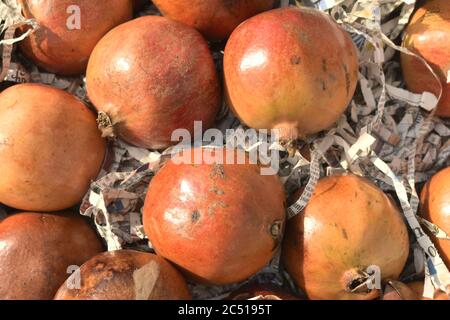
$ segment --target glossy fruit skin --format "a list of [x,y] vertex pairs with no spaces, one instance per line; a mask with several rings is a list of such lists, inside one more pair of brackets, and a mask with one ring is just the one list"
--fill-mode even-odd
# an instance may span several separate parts
[[56,211],[66,209],[80,202],[91,182],[98,175],[105,155],[106,145],[97,126],[94,114],[77,98],[59,89],[39,84],[19,84],[4,90],[0,95],[0,159],[0,172],[0,202],[12,207],[26,211]]
[[[403,46],[415,53],[423,57],[430,65],[439,77],[443,88],[443,93],[435,114],[442,117],[450,117],[450,83],[447,83],[447,77],[450,77],[450,48],[448,44],[450,37],[450,2],[447,0],[435,0],[426,2],[424,6],[418,9],[412,18],[405,32],[405,37],[403,42]],[[438,96],[440,90],[437,81],[420,60],[412,56],[401,54],[401,61],[403,75],[408,89],[414,92],[419,93],[426,91],[430,92]]]
[[[106,1],[90,0],[19,0],[22,6],[25,17],[35,19],[41,27],[20,43],[20,47],[23,53],[31,60],[44,69],[53,73],[65,75],[77,75],[85,72],[90,54],[97,42],[110,30],[116,26],[132,18],[132,0],[110,0]],[[74,28],[71,18],[75,11],[69,9],[74,5],[79,7],[80,17],[80,29]]]
[[196,30],[177,22],[158,16],[145,16],[121,25],[110,32],[98,43],[91,56],[87,72],[87,89],[89,97],[99,111],[106,112],[114,122],[117,135],[124,140],[136,146],[152,149],[163,149],[175,143],[171,139],[172,132],[179,128],[188,129],[192,134],[195,120],[202,121],[204,130],[211,126],[219,109],[221,98],[220,87],[213,59],[207,44]]
[[0,249],[0,299],[15,300],[51,300],[68,275],[68,266],[79,266],[86,261],[103,250],[102,243],[95,232],[81,216],[70,213],[60,213],[50,214],[25,212],[8,216],[0,221],[0,241],[2,245]]
[[[281,239],[285,216],[283,187],[277,176],[262,176],[258,164],[208,164],[204,161],[198,164],[175,164],[172,159],[163,167],[151,181],[144,205],[143,214],[144,229],[157,253],[173,263],[195,282],[210,284],[226,284],[243,281],[264,267],[271,259]],[[204,158],[222,152],[225,158],[232,149],[220,149],[213,151],[206,149],[193,149],[187,152],[199,152]]]
[[[424,187],[421,193],[421,211],[424,218],[436,225],[441,229],[448,234],[450,234],[450,167],[447,167],[434,175],[431,179]],[[450,242],[447,240],[435,238],[432,234],[431,236],[440,256],[447,267],[450,267]]]
[[407,229],[399,211],[391,199],[383,193],[380,189],[364,178],[349,174],[326,177],[319,181],[311,199],[304,211],[288,221],[282,251],[282,260],[287,270],[297,284],[307,295],[309,299],[373,299],[378,297],[377,291],[350,293],[348,287],[358,271],[366,271],[367,267],[374,265],[379,267],[382,279],[397,279],[403,269],[407,259],[409,250],[409,243]]
[[82,265],[79,272],[81,287],[80,289],[71,289],[68,285],[73,283],[73,276],[66,281],[57,292],[54,300],[189,300],[191,297],[186,282],[180,273],[169,263],[162,258],[154,254],[129,250],[116,250],[118,251],[105,252],[97,255]]
[[154,3],[159,9],[163,15],[174,20],[184,23],[199,30],[205,37],[211,40],[222,40],[228,37],[239,24],[250,17],[273,8],[275,4],[276,0],[210,0],[206,1],[202,0],[155,0]]
[[349,35],[326,15],[316,10],[305,8],[295,8],[291,7],[268,11],[247,20],[234,31],[226,45],[224,59],[224,71],[226,91],[228,103],[240,119],[251,127],[259,129],[280,129],[281,138],[289,140],[318,132],[331,126],[345,110],[352,97],[356,87],[358,76],[358,58],[356,49]]

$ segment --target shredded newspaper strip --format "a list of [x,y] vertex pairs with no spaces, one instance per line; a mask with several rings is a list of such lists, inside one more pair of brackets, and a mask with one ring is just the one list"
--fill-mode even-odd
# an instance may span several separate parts
[[[350,172],[370,179],[387,192],[395,192],[399,200],[407,222],[418,239],[412,243],[412,262],[406,269],[404,278],[409,279],[425,274],[424,296],[432,298],[436,288],[448,292],[450,285],[450,274],[430,239],[423,231],[422,226],[439,238],[450,240],[450,236],[437,226],[418,216],[418,200],[416,185],[427,181],[434,173],[450,164],[450,121],[432,117],[439,98],[430,93],[414,94],[404,88],[399,63],[393,59],[396,52],[411,53],[395,44],[407,24],[416,4],[416,0],[281,0],[280,6],[296,5],[314,7],[327,13],[349,32],[359,51],[360,62],[359,87],[347,111],[339,120],[335,126],[326,132],[309,137],[292,153],[276,142],[267,148],[279,154],[279,175],[289,196],[301,186],[305,187],[299,199],[287,209],[287,217],[292,218],[303,210],[313,193],[318,180],[323,176],[344,172]],[[151,245],[143,231],[141,212],[148,184],[161,166],[172,156],[173,148],[158,152],[138,148],[111,137],[109,152],[102,171],[84,198],[80,210],[81,214],[92,218],[99,233],[106,240],[108,251],[131,247],[151,251]],[[1,80],[12,83],[33,82],[44,83],[69,91],[91,106],[86,94],[84,79],[80,77],[70,78],[43,72],[34,66],[29,66],[15,50],[14,44],[25,38],[39,26],[35,21],[25,19],[21,14],[21,9],[15,0],[3,0],[0,4],[0,29],[3,35],[0,41],[2,59]],[[296,289],[290,277],[279,265],[279,251],[270,263],[260,272],[250,279],[284,285]],[[222,299],[242,284],[228,286],[212,286],[190,285],[194,298],[209,299]],[[221,130],[245,128],[224,106],[215,126]],[[244,143],[238,146],[248,151],[268,141],[262,140],[252,144]],[[150,5],[138,15],[159,14],[154,6]],[[223,52],[214,50],[213,55],[220,70]],[[310,149],[310,157],[305,157],[301,149]],[[27,30],[20,34],[16,30]]]

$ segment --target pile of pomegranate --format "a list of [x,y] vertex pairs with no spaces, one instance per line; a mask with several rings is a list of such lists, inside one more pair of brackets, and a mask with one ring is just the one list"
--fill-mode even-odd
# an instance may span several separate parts
[[[30,33],[12,45],[3,43],[4,53],[10,45],[14,64],[29,72],[29,81],[3,81],[0,96],[0,299],[63,300],[184,300],[204,298],[278,300],[415,300],[426,299],[447,300],[450,295],[450,284],[432,282],[419,267],[412,271],[417,250],[417,237],[429,238],[432,251],[422,253],[428,263],[442,263],[438,272],[445,273],[450,264],[450,147],[450,73],[450,1],[432,0],[417,5],[402,35],[393,39],[403,53],[390,57],[398,67],[400,94],[408,91],[411,105],[418,108],[415,99],[425,92],[435,98],[435,110],[417,110],[422,120],[439,122],[433,138],[423,139],[415,130],[393,134],[398,140],[413,137],[415,149],[424,151],[423,140],[443,147],[426,168],[415,162],[424,183],[405,183],[416,178],[406,155],[403,159],[381,155],[383,136],[379,125],[408,113],[380,105],[380,89],[373,98],[368,75],[385,71],[363,54],[371,42],[361,43],[361,34],[338,17],[338,10],[324,10],[272,0],[199,0],[109,1],[80,0],[16,0],[23,22],[15,31],[15,37]],[[214,134],[237,128],[267,133],[277,139],[268,152],[277,165],[274,171],[260,153],[255,161],[252,151],[265,143],[242,140],[240,145],[223,145]],[[393,175],[408,176],[408,180],[385,175],[369,175],[384,162],[405,161],[391,170]],[[374,122],[354,120],[377,112]],[[369,146],[362,139],[368,135],[375,138]],[[419,228],[410,221],[425,222]],[[110,219],[111,214],[121,215],[119,219]],[[419,203],[416,218],[414,200]],[[404,199],[400,185],[406,186]],[[389,140],[395,153],[396,143]]]

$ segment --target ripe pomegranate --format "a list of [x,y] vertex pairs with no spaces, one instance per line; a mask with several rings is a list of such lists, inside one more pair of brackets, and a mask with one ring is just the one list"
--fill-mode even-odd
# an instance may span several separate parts
[[265,284],[251,283],[241,287],[227,297],[227,300],[283,300],[301,300],[300,298],[292,294],[287,292],[283,289],[277,286],[270,284]]
[[113,0],[103,1],[81,0],[63,0],[53,1],[31,0],[18,0],[22,6],[24,16],[29,19],[35,19],[40,26],[31,35],[20,43],[21,50],[25,55],[39,66],[51,72],[66,75],[74,75],[84,73],[89,57],[96,43],[110,30],[116,26],[132,18],[132,0]]
[[[443,94],[437,108],[436,115],[444,117],[450,117],[450,81],[450,48],[447,43],[450,37],[450,2],[447,0],[432,0],[425,3],[423,7],[419,8],[413,16],[406,30],[403,46],[423,57],[430,65],[439,77],[443,88]],[[424,66],[420,60],[412,56],[402,54],[401,61],[404,78],[407,86],[413,92],[420,93],[427,91],[432,93],[438,96],[440,89],[438,83],[428,69]]]
[[0,173],[0,202],[18,209],[30,211],[57,211],[73,206],[81,200],[89,187],[91,181],[99,173],[105,153],[105,142],[98,129],[93,113],[78,99],[62,90],[38,84],[19,84],[4,90],[0,95]]
[[184,23],[199,30],[206,38],[213,40],[221,40],[227,38],[238,25],[245,20],[261,12],[269,10],[273,8],[276,1],[272,0],[210,0],[206,1],[202,0],[153,0],[154,4],[159,8],[163,15],[174,20]]
[[392,200],[368,180],[350,174],[326,177],[320,180],[305,210],[287,223],[285,239],[283,246],[282,259],[288,271],[298,286],[300,286],[310,299],[376,299],[380,292],[365,285],[369,267],[374,266],[379,267],[381,279],[397,279],[405,265],[409,249],[408,233],[399,211]]
[[[72,274],[61,287],[55,296],[55,300],[187,300],[191,298],[187,285],[181,274],[175,268],[162,258],[153,254],[129,250],[117,250],[119,251],[105,252],[97,255],[82,265],[78,274]],[[80,277],[80,288],[73,287],[77,282],[76,276]]]
[[229,149],[193,149],[185,153],[192,156],[202,156],[201,161],[192,164],[175,162],[172,158],[151,181],[143,210],[143,221],[145,230],[157,253],[172,262],[196,282],[212,284],[228,284],[244,280],[264,267],[272,257],[281,239],[285,215],[283,187],[277,176],[261,175],[259,165],[250,164],[247,157],[246,164],[222,164],[210,160],[222,155],[224,159],[232,159],[233,155],[246,157],[244,151]]
[[78,266],[95,255],[102,251],[102,244],[95,232],[81,216],[70,213],[58,213],[54,214],[32,213],[27,212],[10,215],[0,221],[0,299],[48,300],[53,298],[58,289],[71,271],[70,266]]
[[326,129],[336,122],[346,108],[354,93],[358,77],[358,59],[356,49],[349,35],[343,30],[327,15],[319,11],[308,8],[295,8],[291,7],[272,10],[258,15],[244,22],[233,32],[225,48],[224,63],[225,84],[228,102],[238,117],[249,126],[259,129],[279,129],[281,139],[291,140]]
[[[426,184],[421,193],[421,204],[423,217],[439,227],[441,229],[448,234],[450,234],[450,167],[447,167],[433,176],[430,181]],[[443,239],[435,238],[432,234],[431,236],[434,240],[437,249],[446,266],[450,267],[450,241]]]
[[220,87],[211,53],[205,41],[197,31],[180,23],[158,16],[145,16],[119,26],[106,35],[98,44],[91,55],[87,72],[87,89],[89,97],[99,111],[107,113],[114,124],[114,129],[119,137],[132,144],[151,149],[163,149],[174,143],[171,139],[172,132],[179,128],[189,129],[192,134],[195,120],[201,121],[205,130],[212,125],[221,101]]

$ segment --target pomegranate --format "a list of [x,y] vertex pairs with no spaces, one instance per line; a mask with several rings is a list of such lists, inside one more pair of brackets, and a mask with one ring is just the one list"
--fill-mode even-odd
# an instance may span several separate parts
[[72,270],[70,266],[78,266],[95,255],[102,251],[102,244],[95,232],[81,216],[70,213],[45,214],[27,212],[10,215],[0,221],[0,299],[8,299],[45,300],[52,299],[60,286]]
[[367,285],[368,274],[379,270],[380,279],[397,279],[405,265],[409,250],[409,243],[407,229],[399,211],[392,200],[370,181],[351,174],[326,177],[319,181],[309,203],[303,211],[287,223],[285,239],[282,252],[282,259],[288,271],[298,286],[300,286],[310,299],[374,299],[378,297],[379,292]]
[[132,18],[132,0],[110,0],[106,1],[90,0],[63,0],[53,1],[31,0],[19,0],[25,17],[36,20],[40,27],[20,43],[21,50],[25,55],[39,66],[51,72],[66,75],[74,75],[84,73],[89,57],[96,43],[110,30],[116,26]]
[[227,38],[238,25],[245,20],[258,13],[272,9],[276,1],[272,0],[210,0],[206,1],[202,0],[154,0],[153,2],[165,16],[193,27],[200,31],[206,38],[213,40],[221,40]]
[[265,284],[251,283],[241,287],[227,297],[227,300],[283,300],[301,300],[300,298],[292,294],[287,292],[283,289],[277,286],[270,284]]
[[111,119],[118,136],[128,142],[137,146],[153,149],[162,149],[178,141],[171,141],[172,132],[179,128],[189,129],[192,134],[195,120],[201,121],[205,130],[213,124],[221,100],[220,87],[213,59],[206,42],[196,30],[177,22],[158,16],[145,16],[126,23],[114,29],[101,40],[92,53],[87,69],[87,89],[89,97],[99,111],[106,113]]
[[71,207],[80,201],[88,189],[91,181],[99,173],[105,153],[105,142],[98,129],[93,113],[78,99],[62,90],[39,84],[19,84],[4,90],[0,95],[0,170],[0,202],[18,209],[30,211],[56,211]]
[[[433,176],[423,189],[421,193],[421,204],[423,217],[439,227],[441,229],[448,234],[450,234],[450,167],[447,167]],[[450,267],[450,241],[448,240],[436,238],[432,235],[430,235],[434,240],[437,249],[446,266]]]
[[[129,250],[119,250],[99,254],[82,265],[78,274],[72,274],[61,287],[55,296],[55,300],[187,300],[191,298],[186,282],[177,270],[162,258],[153,254]],[[77,282],[78,275],[80,288],[74,286]]]
[[389,280],[386,285],[383,295],[383,300],[420,300],[422,295],[413,290],[410,286],[399,281]]
[[[403,46],[424,58],[430,65],[439,77],[443,88],[443,94],[436,111],[436,115],[444,117],[450,117],[450,48],[448,44],[450,37],[450,2],[447,0],[432,0],[425,3],[423,7],[419,8],[413,16],[405,32],[405,36]],[[420,93],[427,91],[439,95],[440,87],[437,81],[430,72],[419,59],[408,55],[402,54],[401,61],[404,78],[407,86],[413,92]]]
[[224,63],[224,72],[228,103],[240,119],[251,127],[259,129],[279,129],[280,139],[289,140],[318,132],[331,126],[345,110],[354,93],[358,77],[358,59],[356,49],[349,35],[343,30],[327,15],[319,11],[308,8],[297,8],[291,7],[272,10],[258,15],[242,23],[232,34],[225,48]]
[[143,210],[143,221],[145,230],[157,253],[172,262],[194,281],[209,284],[227,284],[245,280],[265,266],[272,257],[281,239],[285,215],[284,196],[283,187],[277,176],[261,175],[259,165],[250,164],[247,157],[246,164],[221,164],[210,160],[222,155],[224,159],[232,159],[234,153],[235,157],[246,156],[245,151],[229,149],[192,149],[184,154],[202,157],[201,161],[193,163],[178,163],[172,159],[161,169],[151,181]]

